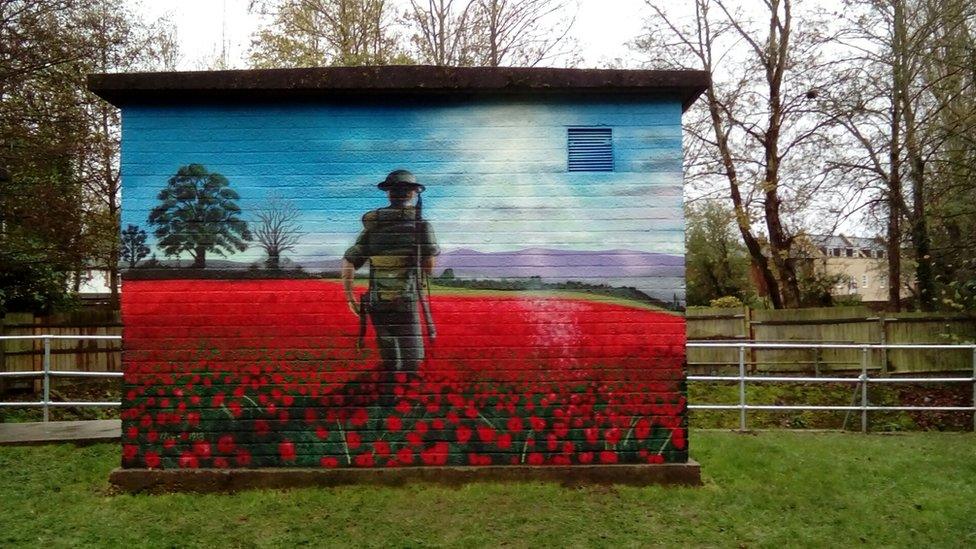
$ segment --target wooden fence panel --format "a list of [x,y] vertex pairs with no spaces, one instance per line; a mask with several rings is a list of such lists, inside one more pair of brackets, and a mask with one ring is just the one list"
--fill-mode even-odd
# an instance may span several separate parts
[[[121,335],[122,327],[118,310],[82,310],[69,313],[63,313],[47,316],[38,316],[31,313],[8,313],[3,317],[2,335]],[[121,372],[121,340],[62,340],[56,339],[51,341],[51,370],[109,372]],[[3,371],[39,371],[43,369],[44,343],[39,339],[27,340],[10,340],[0,341],[2,347],[0,367]],[[7,387],[23,384],[8,382]]]
[[[689,310],[687,316],[688,340],[747,340],[765,342],[787,342],[929,344],[962,343],[976,341],[976,317],[969,315],[934,315],[930,313],[876,313],[864,307],[817,308],[790,310],[750,310],[746,308],[727,309],[705,308]],[[858,370],[861,366],[862,354],[858,349],[789,350],[748,350],[746,360],[750,371],[810,372],[817,373]],[[896,374],[919,372],[938,372],[972,369],[972,355],[967,351],[871,350],[868,354],[868,366],[870,370]],[[689,371],[693,373],[713,372],[734,367],[738,364],[738,349],[690,349],[688,353]]]

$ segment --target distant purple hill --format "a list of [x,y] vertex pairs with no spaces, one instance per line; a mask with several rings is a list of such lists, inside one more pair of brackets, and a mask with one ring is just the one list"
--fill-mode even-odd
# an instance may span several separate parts
[[[437,257],[435,275],[440,276],[449,268],[457,278],[525,278],[536,276],[549,280],[567,280],[622,279],[656,277],[684,277],[684,256],[625,250],[579,251],[532,248],[508,252],[484,252],[462,248],[443,253]],[[341,259],[323,260],[299,261],[307,270],[339,271]]]
[[437,259],[437,274],[451,268],[455,276],[464,278],[475,277],[483,278],[526,277],[538,276],[550,280],[566,280],[607,279],[684,276],[684,257],[675,255],[625,250],[591,251],[575,251],[538,248],[529,248],[510,252],[481,252],[469,249],[459,249],[441,254]]

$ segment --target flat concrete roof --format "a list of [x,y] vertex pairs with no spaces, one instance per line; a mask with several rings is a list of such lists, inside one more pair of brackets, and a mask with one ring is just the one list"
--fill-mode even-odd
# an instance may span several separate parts
[[707,71],[670,70],[582,69],[493,67],[443,67],[424,65],[399,65],[395,66],[373,66],[211,71],[89,74],[88,89],[117,106],[136,103],[177,103],[219,101],[344,98],[348,99],[444,96],[460,98],[474,96],[575,96],[580,94],[650,96],[678,96],[685,111],[704,91],[711,80]]

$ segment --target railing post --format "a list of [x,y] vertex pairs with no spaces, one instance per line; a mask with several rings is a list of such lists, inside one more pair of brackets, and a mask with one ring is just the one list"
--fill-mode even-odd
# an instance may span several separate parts
[[746,387],[745,354],[746,350],[745,346],[739,346],[739,380],[740,384],[739,388],[740,420],[740,431],[746,431]]
[[44,348],[43,363],[44,376],[43,377],[43,397],[44,401],[43,406],[43,421],[48,423],[49,419],[50,385],[50,338],[42,335]]
[[862,347],[861,368],[862,372],[860,377],[862,390],[861,401],[861,414],[862,412],[861,425],[862,433],[867,433],[868,427],[868,412],[867,408],[868,404],[868,391],[867,387],[868,383],[868,375],[867,371],[868,361],[868,347]]

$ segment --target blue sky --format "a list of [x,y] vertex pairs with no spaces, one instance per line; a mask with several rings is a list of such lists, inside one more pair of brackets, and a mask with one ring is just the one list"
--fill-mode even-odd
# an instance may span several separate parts
[[[359,231],[361,214],[386,204],[385,195],[374,187],[391,169],[411,169],[427,187],[424,216],[431,220],[442,249],[471,248],[487,252],[542,247],[570,250],[626,249],[682,255],[683,251],[681,140],[678,103],[651,101],[625,103],[593,100],[586,102],[508,102],[335,105],[317,104],[220,106],[216,107],[130,107],[123,110],[123,226],[132,223],[147,229],[146,219],[160,189],[181,165],[199,163],[226,176],[239,195],[245,219],[274,192],[302,210],[303,240],[291,257],[325,259],[340,256]],[[566,172],[566,128],[575,126],[606,126],[614,129],[615,172],[605,173]],[[263,252],[254,247],[231,258],[240,261],[260,260]]]

